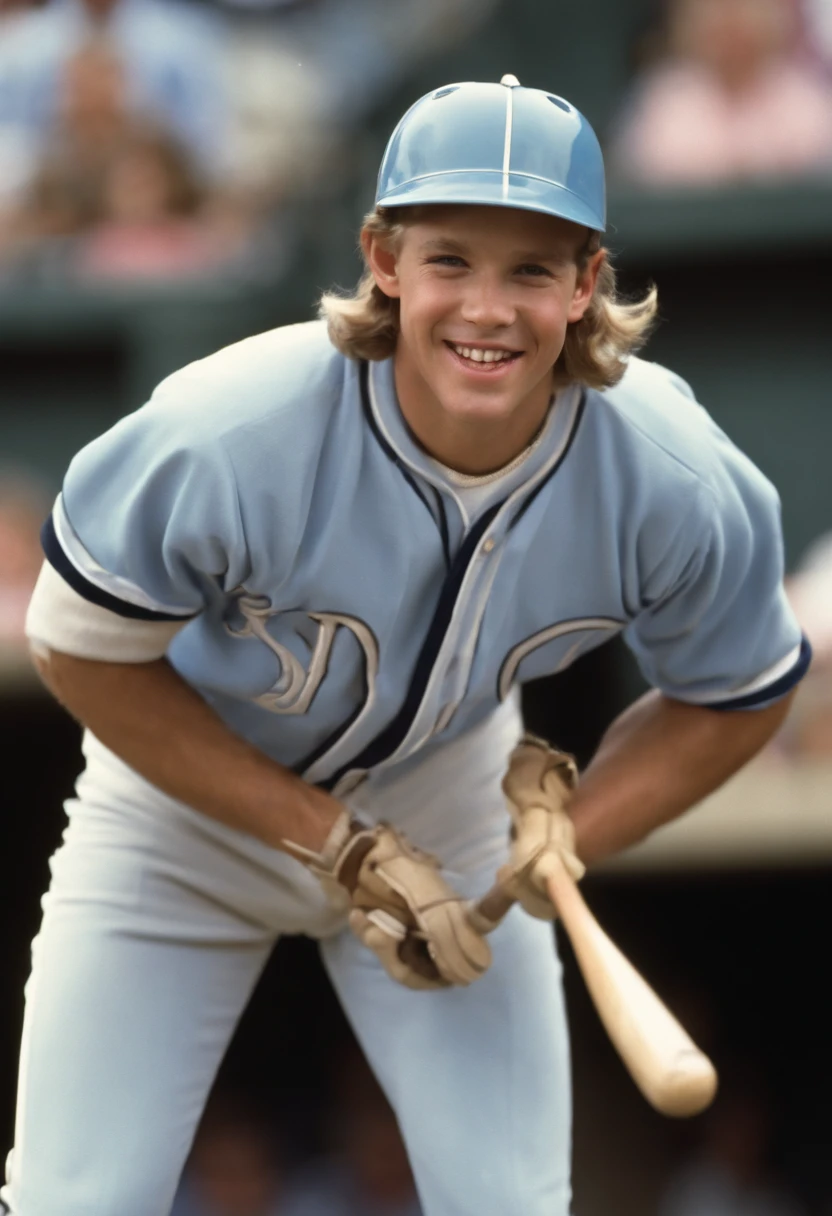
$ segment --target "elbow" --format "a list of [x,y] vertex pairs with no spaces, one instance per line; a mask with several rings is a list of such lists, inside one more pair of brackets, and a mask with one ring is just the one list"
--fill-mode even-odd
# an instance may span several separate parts
[[34,667],[41,681],[50,693],[61,703],[66,704],[61,692],[62,685],[60,655],[44,644],[30,638],[29,645],[29,653]]
[[51,690],[51,677],[50,673],[52,656],[53,652],[45,645],[33,639],[29,639],[29,653],[33,666],[44,684]]
[[73,678],[78,664],[86,662],[52,649],[45,644],[29,638],[29,651],[33,665],[41,681],[52,696],[74,717],[79,719],[74,707],[77,678]]

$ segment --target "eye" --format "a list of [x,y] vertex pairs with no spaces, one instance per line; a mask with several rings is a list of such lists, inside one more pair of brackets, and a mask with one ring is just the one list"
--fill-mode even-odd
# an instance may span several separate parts
[[466,264],[462,258],[456,255],[445,254],[447,255],[437,255],[427,259],[427,264],[432,264],[454,268],[464,267]]
[[553,277],[552,272],[545,267],[538,264],[530,263],[519,266],[516,273],[527,276],[534,277]]

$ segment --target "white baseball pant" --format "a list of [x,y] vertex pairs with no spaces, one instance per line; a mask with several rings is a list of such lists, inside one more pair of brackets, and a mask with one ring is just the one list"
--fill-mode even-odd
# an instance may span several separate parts
[[[88,736],[87,766],[67,807],[69,826],[51,865],[51,881],[26,992],[15,1143],[2,1196],[12,1216],[167,1216],[216,1069],[278,936],[303,932],[320,939],[324,963],[351,1024],[397,1115],[407,1147],[425,1216],[567,1216],[570,1206],[571,1103],[567,1031],[559,967],[550,927],[515,908],[491,938],[495,963],[472,987],[424,994],[397,986],[343,925],[343,915],[328,905],[316,880],[289,858],[163,795]],[[520,728],[516,708],[510,701],[480,728],[416,761],[364,783],[348,800],[362,816],[390,820],[443,859],[448,878],[468,895],[482,894],[505,856],[508,823],[499,781]]]

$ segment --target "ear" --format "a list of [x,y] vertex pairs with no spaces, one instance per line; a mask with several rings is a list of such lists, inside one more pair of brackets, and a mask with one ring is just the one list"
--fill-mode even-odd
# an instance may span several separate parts
[[361,234],[361,245],[368,266],[380,290],[390,298],[400,298],[401,291],[397,273],[397,256],[378,236],[364,229]]
[[568,322],[574,322],[582,319],[592,299],[595,289],[599,272],[606,258],[606,250],[600,249],[589,258],[583,270],[578,273],[576,283],[567,318]]

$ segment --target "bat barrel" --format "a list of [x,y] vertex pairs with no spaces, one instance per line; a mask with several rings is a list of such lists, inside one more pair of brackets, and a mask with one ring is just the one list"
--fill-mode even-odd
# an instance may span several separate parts
[[[718,1082],[716,1070],[705,1054],[701,1052],[649,985],[607,936],[586,905],[579,890],[563,866],[556,863],[548,879],[549,895],[571,941],[575,955],[602,1022],[632,1077],[647,1100],[658,1112],[670,1117],[690,1117],[703,1111],[713,1100]],[[516,901],[497,883],[469,911],[472,923],[480,932],[488,932],[498,924]]]
[[580,968],[607,1033],[637,1085],[650,1103],[662,1114],[674,1117],[684,1117],[700,1113],[713,1099],[717,1086],[717,1074],[711,1062],[699,1049],[647,982],[605,933],[585,903],[576,885],[562,865],[556,865],[548,879],[549,894],[569,936]]
[[666,1116],[683,1118],[699,1114],[711,1104],[717,1091],[718,1081],[716,1070],[710,1060],[693,1043],[690,1048],[680,1051],[674,1062],[661,1077],[643,1089],[644,1094],[657,1111]]

